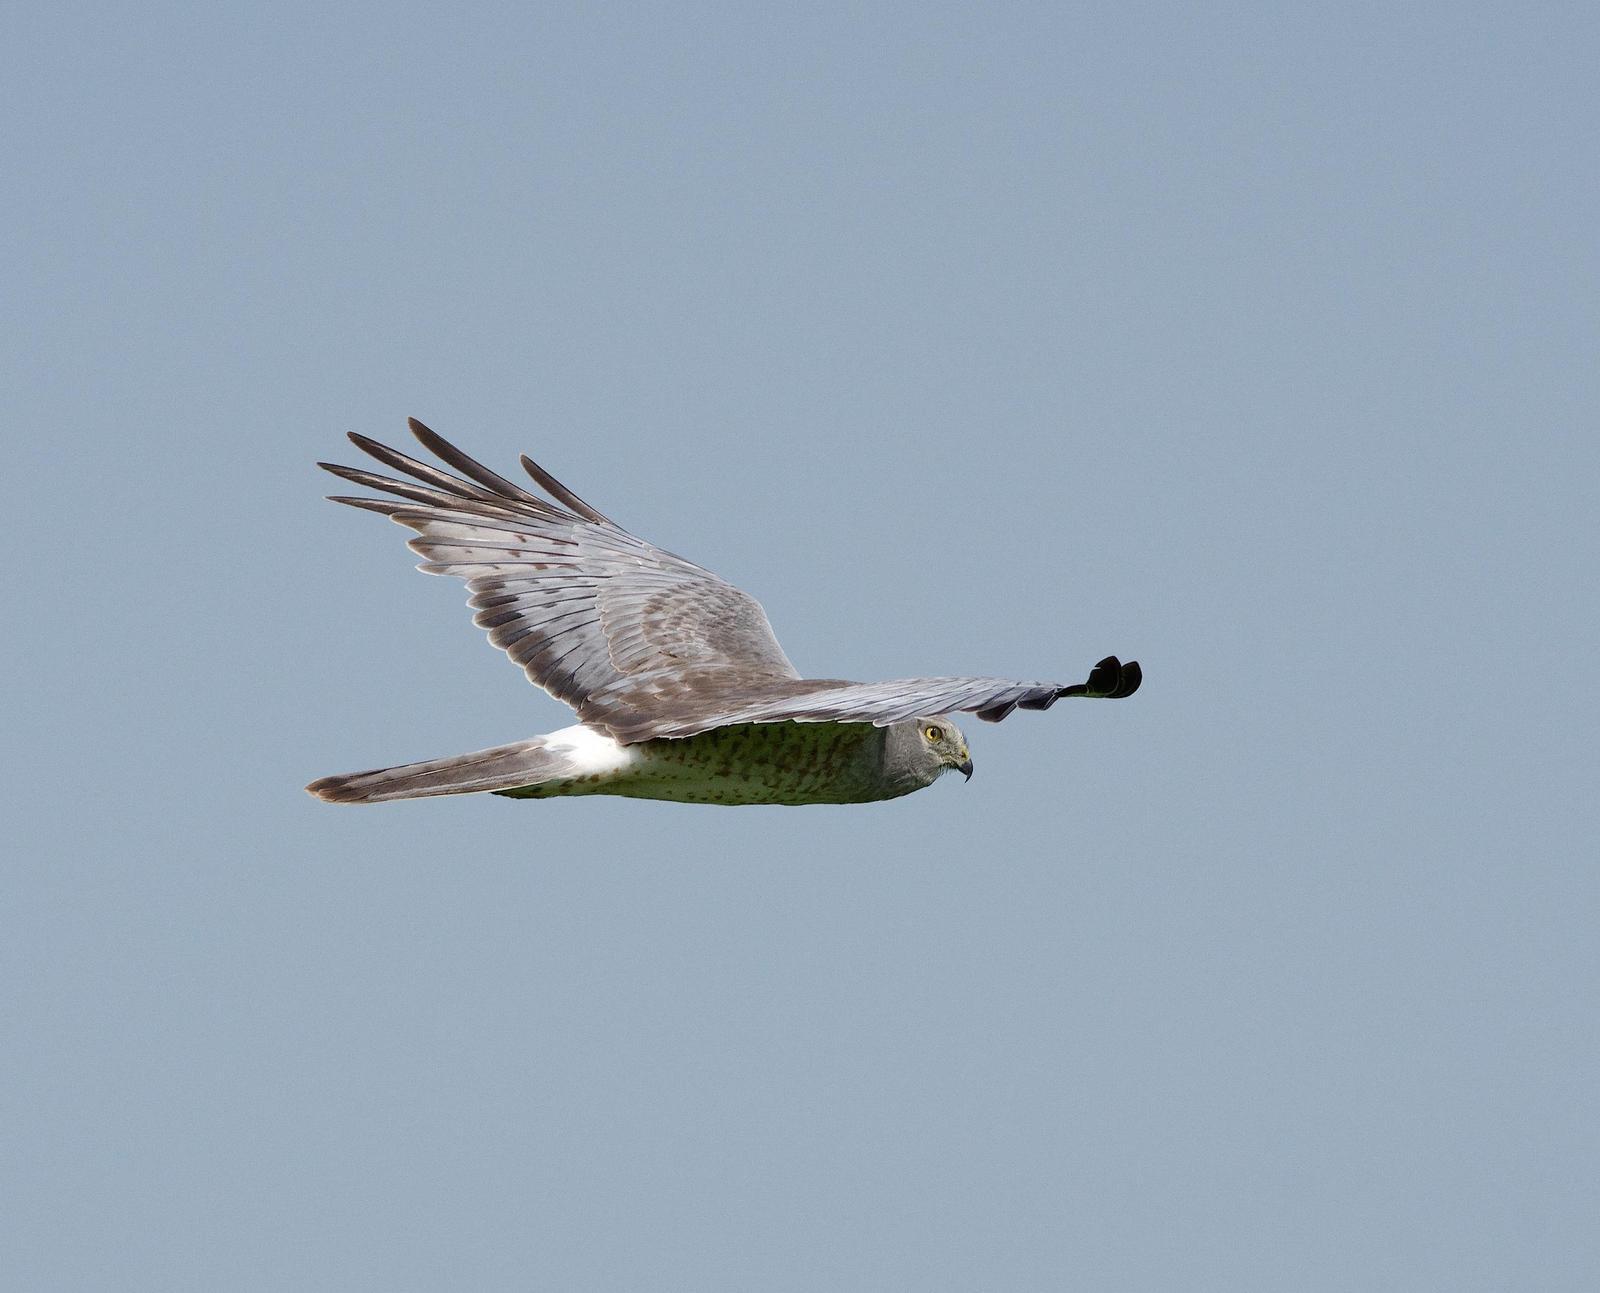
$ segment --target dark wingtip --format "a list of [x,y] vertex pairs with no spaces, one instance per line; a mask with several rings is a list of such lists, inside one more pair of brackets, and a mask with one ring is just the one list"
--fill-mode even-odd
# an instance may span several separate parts
[[1133,694],[1138,688],[1142,680],[1142,671],[1137,662],[1122,663],[1116,656],[1108,656],[1095,665],[1086,683],[1074,685],[1063,690],[1060,694],[1066,696],[1080,696],[1092,698],[1124,698]]
[[1018,705],[1016,700],[999,705],[990,707],[976,711],[976,716],[982,721],[993,723],[999,723],[1009,716]]
[[388,461],[388,456],[395,452],[375,439],[354,431],[346,432],[349,441],[364,453],[381,461]]
[[585,519],[600,525],[614,525],[609,518],[590,505],[565,486],[525,453],[520,458],[521,466],[537,484],[565,506]]
[[463,456],[456,448],[430,427],[415,417],[407,417],[407,426],[413,437],[426,448],[448,461],[453,454]]
[[445,439],[415,417],[407,417],[408,429],[415,439],[426,448],[447,462],[452,452],[459,453]]
[[475,467],[479,465],[468,457],[420,418],[405,418],[405,424],[421,446],[458,469],[464,470],[461,463],[452,459],[465,459]]
[[415,506],[392,500],[382,500],[356,496],[333,495],[325,496],[325,500],[340,504],[389,516]]

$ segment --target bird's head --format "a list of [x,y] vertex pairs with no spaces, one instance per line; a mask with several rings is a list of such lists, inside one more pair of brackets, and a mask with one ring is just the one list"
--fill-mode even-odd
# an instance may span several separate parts
[[943,717],[922,717],[893,724],[889,730],[888,758],[895,769],[911,776],[925,786],[945,772],[955,768],[971,779],[973,765],[966,739],[954,723]]

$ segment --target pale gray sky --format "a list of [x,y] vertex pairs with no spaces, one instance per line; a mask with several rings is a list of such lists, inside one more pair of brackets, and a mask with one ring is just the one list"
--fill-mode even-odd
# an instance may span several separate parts
[[[1599,1276],[1596,801],[1597,211],[1593,6],[1273,5],[341,7],[54,6],[15,13],[4,41],[5,421],[11,443],[6,712],[4,1265],[26,1289],[1593,1289]],[[501,470],[528,450],[609,514],[755,592],[802,670],[862,678],[963,671],[1072,678],[1110,651],[1144,662],[1138,697],[967,726],[978,775],[876,808],[720,811],[636,802],[464,800],[338,810],[300,793],[312,776],[482,747],[569,723],[472,629],[459,586],[413,574],[398,528],[320,502],[346,429],[394,439],[412,413]]]

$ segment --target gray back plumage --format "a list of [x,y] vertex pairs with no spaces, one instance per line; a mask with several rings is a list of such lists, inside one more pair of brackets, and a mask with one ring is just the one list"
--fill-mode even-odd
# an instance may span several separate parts
[[1126,697],[1140,684],[1139,666],[1107,657],[1083,684],[1067,684],[986,678],[917,678],[871,684],[801,678],[782,650],[759,603],[715,574],[628,533],[525,456],[521,465],[549,498],[540,497],[484,467],[414,419],[410,428],[420,443],[461,477],[359,435],[349,437],[366,454],[410,479],[399,479],[335,464],[318,464],[339,477],[400,500],[336,496],[334,501],[384,514],[418,533],[408,544],[424,560],[418,569],[465,579],[477,622],[533,682],[573,707],[582,721],[626,743],[693,735],[733,724],[784,722],[858,722],[886,726],[914,716],[966,711],[996,722],[1016,708],[1044,709],[1063,696]]

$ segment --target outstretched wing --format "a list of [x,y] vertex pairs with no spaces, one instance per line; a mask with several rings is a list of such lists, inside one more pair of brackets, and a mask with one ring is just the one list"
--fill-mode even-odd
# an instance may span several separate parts
[[738,724],[784,722],[868,722],[881,727],[913,717],[972,711],[985,721],[999,722],[1017,708],[1043,710],[1062,697],[1123,698],[1134,694],[1143,678],[1138,662],[1121,663],[1115,656],[1100,660],[1085,683],[1068,684],[984,678],[924,678],[868,683],[822,680],[773,681],[750,693],[660,698],[650,714],[632,722],[624,706],[616,706],[609,725],[618,739],[626,742],[656,737],[686,737],[718,727]]
[[424,446],[466,480],[357,434],[349,437],[363,452],[412,479],[400,480],[334,464],[318,464],[341,478],[394,496],[403,501],[339,496],[332,500],[384,514],[419,533],[408,545],[425,559],[419,570],[466,579],[477,624],[540,686],[602,726],[608,706],[590,701],[602,692],[631,699],[749,691],[799,677],[776,640],[759,602],[712,573],[628,533],[524,456],[521,464],[551,499],[540,498],[482,466],[413,418],[409,428]]

